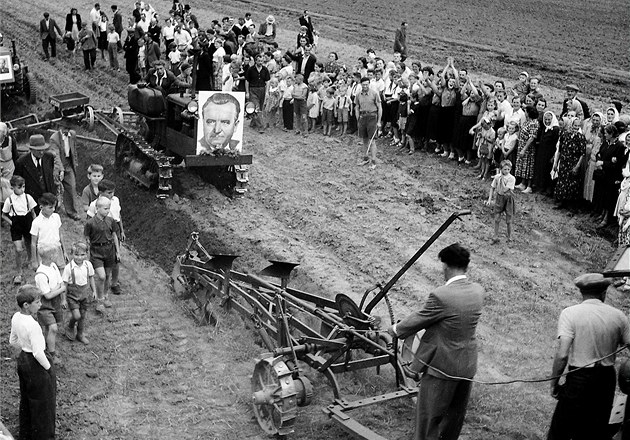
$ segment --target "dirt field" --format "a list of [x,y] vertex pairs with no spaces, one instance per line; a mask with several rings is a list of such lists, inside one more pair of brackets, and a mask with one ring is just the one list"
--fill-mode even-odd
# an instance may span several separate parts
[[[470,275],[487,288],[487,300],[479,328],[480,366],[477,378],[486,381],[547,376],[551,368],[556,320],[561,309],[579,300],[570,280],[582,271],[602,269],[613,248],[609,240],[597,235],[586,217],[551,210],[551,202],[537,195],[519,198],[515,244],[492,246],[489,242],[492,225],[489,209],[482,206],[489,186],[474,179],[473,172],[422,153],[403,157],[385,146],[381,152],[382,162],[374,172],[355,165],[360,152],[355,138],[325,139],[318,135],[305,139],[273,130],[261,136],[246,129],[244,150],[254,155],[247,197],[230,200],[185,171],[176,171],[177,197],[161,201],[112,174],[113,148],[85,143],[81,153],[82,169],[92,162],[102,162],[117,182],[129,238],[123,254],[122,282],[126,295],[114,298],[114,308],[107,318],[91,316],[88,326],[92,343],[88,348],[62,341],[59,348],[65,362],[59,372],[58,433],[61,439],[141,439],[145,438],[220,439],[263,438],[250,407],[249,378],[256,358],[263,350],[236,315],[222,316],[217,327],[198,327],[171,295],[168,275],[191,230],[201,231],[201,241],[210,251],[240,254],[236,268],[256,271],[265,267],[267,258],[301,262],[290,285],[332,297],[340,292],[358,299],[365,289],[392,276],[453,211],[470,208],[474,215],[450,228],[394,288],[392,295],[397,319],[418,307],[432,287],[442,282],[436,255],[439,248],[458,240],[474,252]],[[612,2],[598,4],[603,22],[591,20],[579,31],[570,26],[575,17],[595,16],[567,3],[528,4],[527,9],[504,11],[489,4],[469,4],[481,15],[472,15],[451,2],[443,12],[433,4],[422,32],[410,25],[410,41],[420,59],[438,63],[449,53],[475,71],[512,78],[522,69],[543,73],[546,84],[561,85],[572,70],[593,103],[606,96],[628,96],[628,79],[615,70],[628,70],[627,60],[614,52],[619,43],[628,48],[628,15],[612,13]],[[84,74],[81,59],[72,60],[64,51],[55,65],[43,62],[35,38],[41,3],[27,0],[5,11],[0,26],[6,40],[16,38],[38,81],[39,102],[30,109],[42,115],[49,110],[48,95],[72,91],[88,94],[95,108],[126,107],[126,75],[105,70]],[[545,385],[474,386],[462,439],[544,439],[554,403]],[[306,3],[323,35],[321,52],[336,50],[348,64],[364,52],[367,41],[380,52],[390,49],[393,32],[403,14],[390,4],[365,9],[365,24],[348,2]],[[19,393],[12,354],[7,344],[10,318],[13,308],[8,230],[2,227],[0,318],[0,419],[16,434]],[[271,11],[279,19],[281,46],[293,42],[298,8],[283,0],[277,0],[272,7],[258,2],[190,2],[202,23],[247,9],[259,23]],[[319,411],[332,397],[324,381],[311,372],[316,398],[310,407],[300,410],[295,439],[348,438]],[[411,403],[403,402],[371,411],[360,418],[391,439],[408,438],[413,428]],[[344,377],[343,387],[349,397],[384,390],[390,378],[363,374]],[[524,51],[516,40],[495,44],[492,31],[503,23],[529,43]],[[61,0],[48,10],[60,21],[73,5],[86,17],[90,6]],[[618,293],[608,301],[628,313],[630,301]],[[81,225],[64,218],[72,240],[80,238]],[[9,118],[24,110],[9,102]],[[547,89],[558,105],[562,91]],[[603,36],[581,42],[578,33]],[[161,0],[154,5],[164,13],[170,4]],[[567,38],[560,52],[551,42]],[[498,17],[492,22],[481,19],[489,14]]]

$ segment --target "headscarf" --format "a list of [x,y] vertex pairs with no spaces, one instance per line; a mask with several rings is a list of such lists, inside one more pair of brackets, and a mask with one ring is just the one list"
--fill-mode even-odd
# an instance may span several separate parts
[[[606,115],[602,122],[604,126],[605,125],[613,124],[619,120],[619,113],[616,108],[615,106],[611,106],[605,109],[607,110],[605,111]],[[614,114],[613,121],[609,122],[607,118],[607,114],[609,110],[613,110]]]
[[599,116],[600,118],[600,124],[599,126],[595,128],[595,130],[599,130],[604,126],[606,125],[606,120],[605,115],[601,112],[595,112],[585,123],[584,128],[585,128],[584,132],[593,132],[593,127],[592,120],[594,116]]
[[[555,127],[559,127],[559,123],[557,118],[555,114],[553,112],[549,111],[545,111],[543,115],[543,119],[543,123],[545,127],[545,133],[550,130],[551,130]],[[550,124],[548,125],[544,123],[545,120],[544,117],[547,113],[552,115],[552,120]]]

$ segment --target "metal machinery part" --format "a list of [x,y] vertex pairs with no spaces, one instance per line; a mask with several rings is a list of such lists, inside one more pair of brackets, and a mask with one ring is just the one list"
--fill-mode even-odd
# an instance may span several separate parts
[[297,406],[305,406],[309,404],[312,398],[313,391],[310,382],[304,377],[293,378],[293,373],[283,360],[283,356],[263,358],[256,363],[251,380],[253,409],[259,424],[266,433],[272,435],[286,435],[292,433],[297,414]]

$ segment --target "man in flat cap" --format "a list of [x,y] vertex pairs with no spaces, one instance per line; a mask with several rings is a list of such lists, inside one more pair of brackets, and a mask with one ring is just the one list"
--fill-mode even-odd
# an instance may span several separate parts
[[584,102],[580,100],[577,96],[580,90],[578,86],[574,84],[567,84],[565,88],[567,97],[564,101],[561,116],[565,116],[569,111],[575,111],[576,117],[583,121],[586,117],[584,109]]
[[558,344],[553,365],[552,378],[562,374],[568,365],[568,373],[564,384],[560,386],[558,378],[551,380],[551,395],[558,400],[548,435],[547,440],[591,440],[608,438],[606,433],[614,398],[616,382],[615,373],[615,356],[607,356],[616,351],[619,347],[630,343],[630,328],[627,317],[619,310],[609,305],[604,304],[606,293],[611,281],[600,274],[590,273],[575,278],[575,285],[580,289],[583,299],[581,303],[564,309],[560,315],[558,325]]

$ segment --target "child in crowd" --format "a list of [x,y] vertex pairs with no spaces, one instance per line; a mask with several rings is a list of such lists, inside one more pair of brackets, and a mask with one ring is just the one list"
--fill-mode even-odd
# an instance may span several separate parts
[[83,190],[81,195],[81,199],[84,211],[87,213],[89,206],[93,202],[97,199],[99,194],[99,190],[98,186],[100,182],[103,178],[103,166],[98,164],[91,164],[88,168],[88,178],[90,182]]
[[334,117],[336,110],[336,100],[334,96],[335,88],[329,87],[326,91],[325,96],[322,101],[322,121],[324,136],[331,136],[334,122]]
[[492,166],[497,169],[501,168],[500,167],[500,163],[502,159],[504,143],[505,143],[505,137],[508,131],[504,127],[500,127],[496,132],[496,136],[495,143],[493,149],[493,155]]
[[315,130],[317,119],[319,115],[320,105],[319,95],[316,91],[315,85],[309,85],[310,92],[307,99],[308,121],[308,132],[310,133]]
[[147,72],[146,65],[146,47],[144,38],[140,38],[137,42],[138,48],[138,61],[137,66],[139,71],[142,78],[145,78]]
[[36,286],[26,284],[18,289],[16,299],[19,311],[14,314],[11,320],[10,345],[20,350],[17,360],[17,372],[19,380],[20,399],[19,414],[20,438],[40,438],[51,439],[55,437],[56,381],[55,370],[45,352],[46,348],[46,342],[41,328],[35,319],[41,306],[41,291]]
[[56,337],[58,329],[58,324],[63,322],[63,311],[67,306],[65,294],[66,288],[62,280],[61,274],[58,267],[53,260],[56,255],[57,248],[46,245],[39,248],[39,255],[41,259],[41,263],[37,269],[35,276],[35,283],[42,293],[41,307],[38,313],[38,321],[42,328],[45,339],[48,352],[52,358],[53,364],[57,365],[61,364],[61,358],[56,352]]
[[295,78],[295,84],[293,85],[292,96],[296,125],[296,134],[300,134],[304,130],[304,136],[307,136],[307,116],[306,102],[308,93],[308,86],[304,82],[304,78],[302,74],[297,74]]
[[408,144],[409,148],[408,154],[410,155],[414,154],[415,150],[415,140],[417,136],[418,130],[419,119],[420,109],[420,105],[419,96],[417,92],[411,92],[411,100],[409,104],[407,120],[406,119],[405,134],[406,134],[405,139]]
[[278,113],[282,99],[282,93],[279,87],[279,82],[276,76],[272,76],[267,84],[266,93],[263,108],[264,115],[263,119],[268,129],[270,125],[271,120],[273,127],[276,127],[278,118]]
[[95,205],[96,212],[94,216],[88,220],[84,228],[84,235],[90,250],[90,262],[92,263],[97,279],[95,283],[98,303],[95,309],[101,313],[105,313],[105,308],[113,306],[106,295],[112,278],[112,267],[118,262],[119,256],[118,225],[109,215],[112,202],[109,198],[102,196],[96,200]]
[[[66,296],[71,316],[65,331],[67,338],[71,340],[77,340],[87,345],[89,342],[85,335],[85,322],[89,298],[95,296],[96,292],[96,288],[94,280],[95,271],[91,262],[87,260],[88,246],[82,242],[77,242],[72,245],[72,260],[65,267],[62,275],[62,279],[65,284],[66,290]],[[75,325],[76,327],[76,338],[75,335]]]
[[514,192],[516,178],[511,174],[512,164],[509,160],[503,160],[500,164],[501,168],[500,172],[495,175],[492,181],[489,197],[485,204],[490,207],[493,203],[493,197],[495,198],[494,205],[494,218],[495,222],[494,229],[494,237],[491,242],[495,244],[499,242],[499,227],[502,213],[506,214],[507,236],[507,241],[511,242],[512,226],[512,219],[515,213]]
[[[399,94],[399,101],[397,111],[397,123],[393,126],[395,135],[398,130],[399,142],[395,145],[401,148],[405,148],[407,144],[406,135],[406,129],[408,114],[409,104],[409,100],[408,91],[409,93],[408,82],[406,87],[401,87]],[[401,80],[401,86],[405,86],[405,82]],[[396,124],[399,129],[397,130],[396,128]]]
[[477,179],[485,179],[489,177],[490,160],[492,156],[492,151],[496,138],[496,134],[493,128],[492,121],[485,117],[481,122],[481,127],[478,133],[475,141],[475,145],[481,166],[480,174]]
[[513,88],[513,95],[517,97],[522,100],[528,94],[530,89],[529,82],[529,76],[527,72],[524,71],[519,74],[518,81]]
[[339,86],[337,95],[336,99],[337,117],[337,123],[341,126],[342,130],[340,135],[343,136],[346,134],[348,124],[351,101],[348,95],[348,88],[344,81],[338,81]]
[[[21,176],[13,175],[10,180],[12,192],[3,204],[2,213],[2,217],[10,226],[11,239],[15,248],[15,256],[16,274],[13,279],[14,284],[21,284],[23,280],[23,263],[29,261],[29,256],[31,249],[31,237],[30,232],[34,216],[34,208],[38,205],[31,195],[25,193],[25,180]],[[25,251],[27,259],[23,259]]]
[[30,231],[31,237],[31,256],[33,267],[37,268],[41,263],[38,253],[40,248],[45,246],[54,249],[54,254],[51,259],[59,266],[63,267],[67,260],[67,256],[63,247],[63,241],[61,229],[62,224],[59,214],[54,212],[57,205],[57,197],[50,193],[44,193],[40,198],[38,202],[41,209],[40,214],[33,220]]
[[514,121],[510,121],[507,126],[507,131],[503,145],[502,154],[502,160],[507,160],[513,163],[515,163],[514,159],[516,154],[518,143],[518,131],[519,125]]
[[[103,179],[99,184],[99,191],[101,196],[108,198],[111,202],[110,209],[108,214],[117,224],[118,229],[117,234],[119,241],[125,241],[125,235],[124,228],[121,216],[121,207],[119,198],[114,195],[115,191],[115,182],[105,179]],[[119,276],[119,265],[117,261],[115,261],[112,267],[111,284],[111,290],[113,294],[118,295],[122,293],[118,280]],[[93,201],[90,206],[87,213],[88,217],[94,217],[96,213],[96,201]]]
[[282,106],[283,128],[285,132],[293,129],[294,114],[293,109],[293,98],[292,98],[294,78],[289,75],[279,83],[279,87],[281,91],[282,95]]

